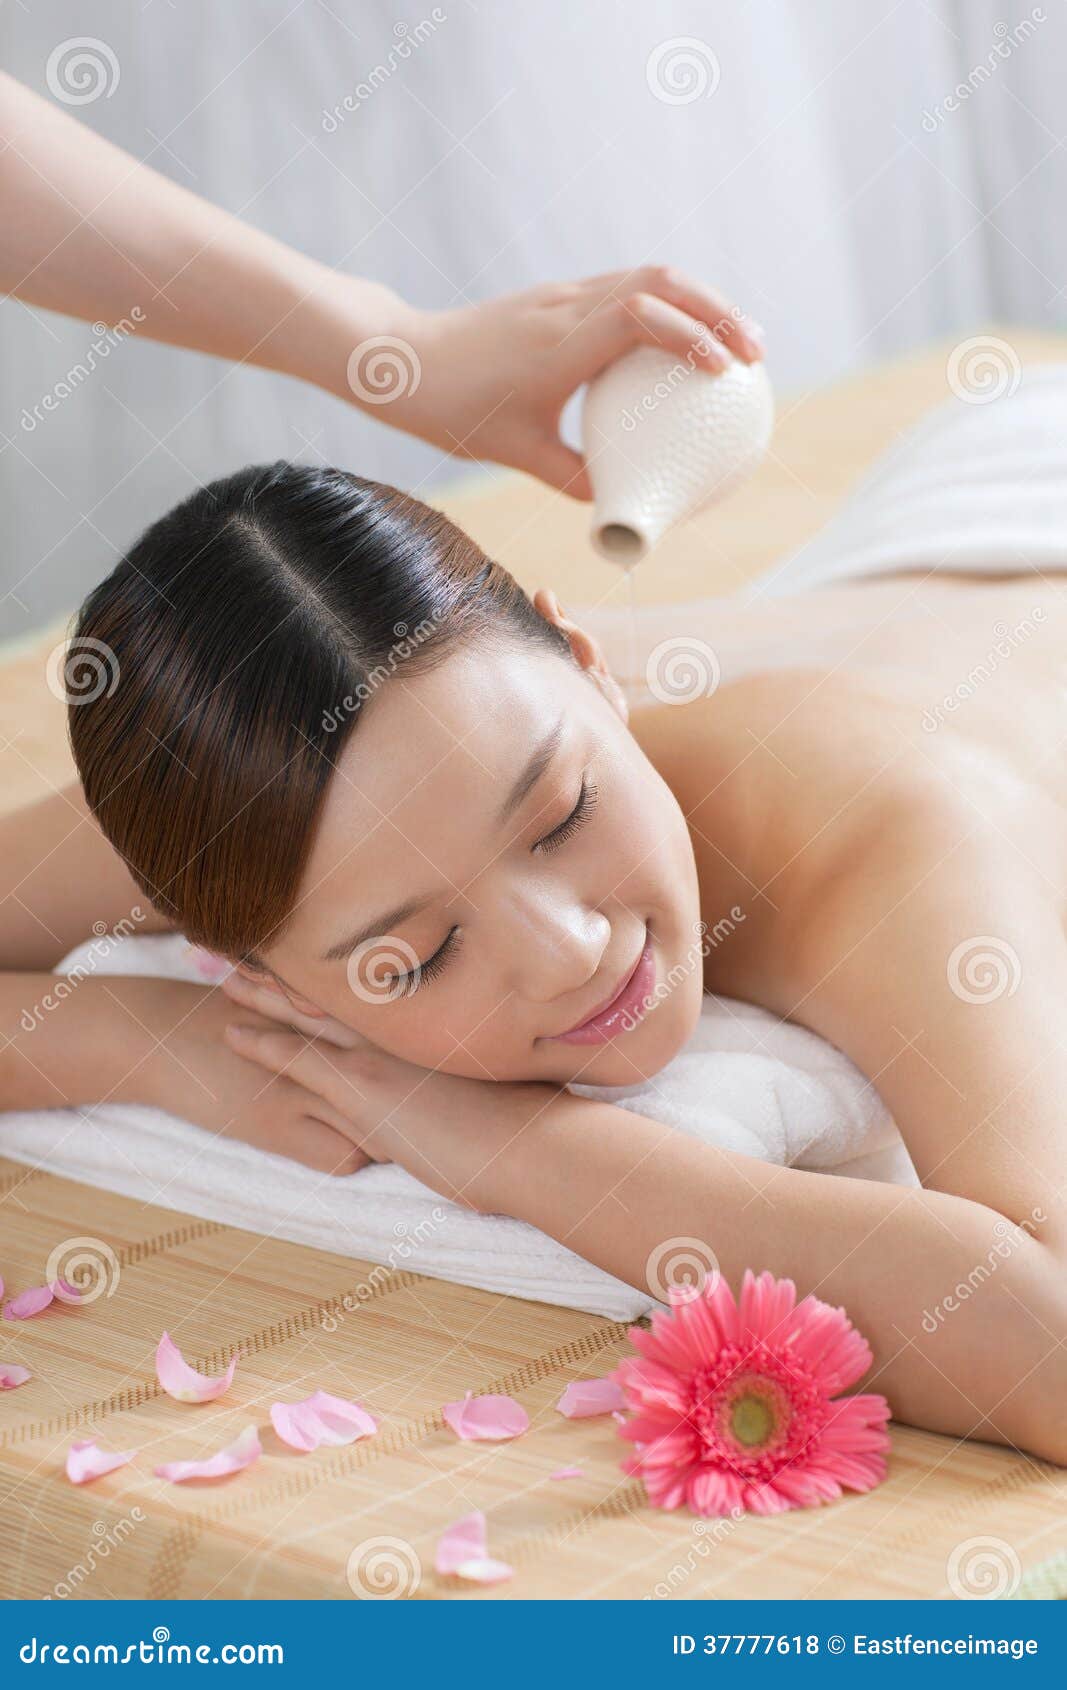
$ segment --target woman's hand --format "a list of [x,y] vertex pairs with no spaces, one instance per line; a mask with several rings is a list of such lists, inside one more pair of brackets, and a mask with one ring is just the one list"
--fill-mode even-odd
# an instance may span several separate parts
[[605,274],[572,283],[543,285],[474,306],[438,312],[416,310],[398,301],[386,335],[372,337],[348,359],[348,392],[378,419],[419,436],[457,455],[496,461],[522,470],[581,500],[592,497],[582,457],[559,440],[560,415],[570,395],[610,363],[637,345],[654,345],[713,375],[730,362],[724,348],[746,363],[762,358],[761,330],[721,296],[672,268],[658,265]]
[[[137,979],[132,1007],[140,1027],[154,1036],[148,1053],[115,1093],[124,1100],[150,1103],[214,1132],[223,1133],[330,1174],[350,1174],[364,1168],[371,1159],[354,1143],[347,1119],[291,1075],[267,1076],[261,1065],[245,1060],[223,1034],[234,1013],[232,1001],[222,991],[181,982]],[[263,1035],[273,1026],[270,1019],[244,1011],[251,1025]]]
[[358,1042],[344,1050],[289,1032],[241,1022],[226,1027],[227,1041],[243,1058],[298,1085],[317,1099],[331,1122],[343,1122],[343,1131],[371,1160],[395,1162],[432,1189],[464,1206],[494,1213],[509,1206],[496,1176],[501,1154],[522,1130],[534,1123],[559,1088],[548,1085],[481,1081],[420,1068],[393,1056],[354,1034]]

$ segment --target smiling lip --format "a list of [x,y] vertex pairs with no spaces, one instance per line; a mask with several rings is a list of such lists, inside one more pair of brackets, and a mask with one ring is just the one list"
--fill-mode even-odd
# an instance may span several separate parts
[[589,1017],[568,1031],[555,1036],[559,1041],[580,1044],[594,1044],[608,1041],[622,1031],[626,1031],[641,1015],[655,983],[655,965],[646,927],[645,943],[639,957],[613,996]]

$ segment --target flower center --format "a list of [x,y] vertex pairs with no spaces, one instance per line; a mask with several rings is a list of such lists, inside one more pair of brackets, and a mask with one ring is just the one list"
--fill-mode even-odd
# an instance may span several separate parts
[[775,1417],[769,1404],[760,1396],[752,1392],[735,1399],[730,1414],[730,1428],[738,1442],[749,1448],[765,1444],[769,1439],[775,1427]]

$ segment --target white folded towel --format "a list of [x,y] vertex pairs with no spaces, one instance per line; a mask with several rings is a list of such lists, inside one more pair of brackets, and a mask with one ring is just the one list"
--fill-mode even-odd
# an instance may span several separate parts
[[925,415],[874,461],[833,518],[797,551],[757,578],[745,596],[753,600],[902,571],[987,573],[1056,573],[1067,567],[1067,362],[1022,368],[1007,342],[989,340],[987,363],[946,373],[959,391]]
[[[344,1179],[323,1175],[146,1107],[106,1104],[87,1109],[7,1114],[0,1122],[0,1154],[136,1199],[365,1260],[625,1321],[652,1308],[674,1270],[669,1247],[654,1270],[652,1284],[635,1289],[600,1271],[531,1226],[509,1218],[474,1214],[435,1195],[397,1166],[372,1167]],[[694,1036],[683,1052],[651,1081],[635,1088],[573,1087],[711,1143],[776,1163],[915,1184],[911,1160],[874,1090],[841,1053],[816,1036],[751,1005],[708,997]],[[57,971],[161,975],[202,981],[189,961],[182,937],[169,935],[120,939],[101,958],[99,941],[72,952]],[[677,1240],[677,1271],[683,1271],[692,1241]],[[714,1215],[709,1211],[705,1246],[714,1251]]]

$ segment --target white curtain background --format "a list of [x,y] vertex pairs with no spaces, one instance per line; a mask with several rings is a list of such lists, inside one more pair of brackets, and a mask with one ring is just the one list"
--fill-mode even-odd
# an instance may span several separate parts
[[[1061,134],[1067,12],[1053,0],[1032,9],[1015,0],[722,0],[536,0],[408,0],[147,0],[39,0],[0,13],[5,68],[44,94],[49,53],[75,33],[105,42],[120,69],[112,91],[72,110],[82,121],[169,176],[332,265],[379,278],[426,307],[474,301],[539,281],[662,259],[710,280],[765,324],[771,371],[779,389],[806,388],[951,331],[964,335],[994,321],[1056,326],[1067,318],[1067,166]],[[87,353],[92,328],[9,301],[0,302],[0,638],[20,635],[79,601],[147,522],[195,485],[250,461],[286,457],[333,462],[422,491],[467,469],[303,384],[142,342],[124,344],[33,430],[20,419]],[[387,72],[353,112],[342,106],[380,66]],[[428,21],[404,60],[395,43]]]

